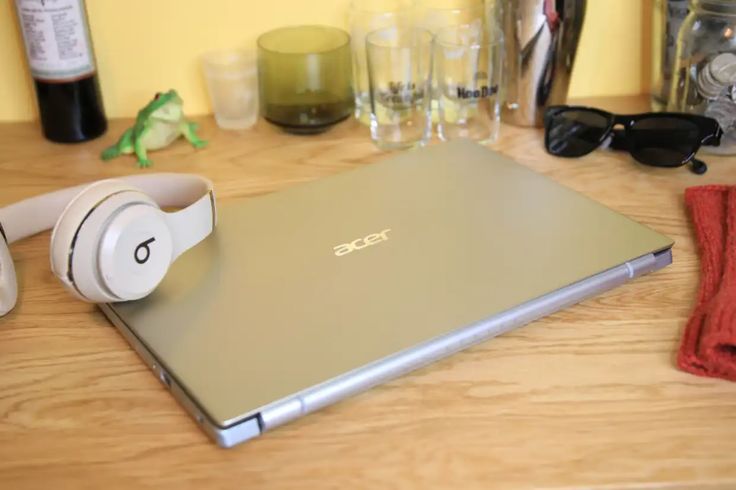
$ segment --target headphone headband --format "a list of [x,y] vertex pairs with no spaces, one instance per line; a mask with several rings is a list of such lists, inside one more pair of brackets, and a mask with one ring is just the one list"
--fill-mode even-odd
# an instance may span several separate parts
[[[128,176],[111,179],[123,182],[139,189],[149,196],[161,207],[180,207],[185,209],[172,214],[180,219],[192,219],[198,229],[209,228],[208,234],[214,227],[216,222],[216,209],[213,189],[211,181],[199,175],[168,173]],[[72,199],[92,183],[88,183],[23,200],[0,209],[0,231],[8,244],[53,228],[60,215]],[[209,221],[204,219],[205,227],[201,226],[203,218],[209,217]],[[193,242],[197,244],[206,234]],[[187,243],[191,242],[192,238],[183,240]]]
[[[214,229],[216,222],[215,200],[211,180],[196,175],[167,173],[116,178],[68,188],[24,200],[0,209],[0,317],[12,309],[17,299],[17,285],[14,266],[8,247],[11,243],[52,228],[51,262],[53,271],[71,291],[87,301],[99,302],[138,299],[153,290],[163,277],[171,263],[182,253],[206,238]],[[141,232],[155,236],[137,247],[133,258],[119,252],[127,249]],[[156,248],[160,260],[147,261],[152,252],[148,244],[159,239]],[[133,274],[127,263],[134,259],[140,267]],[[157,207],[177,207],[182,209],[169,213],[160,211]],[[148,256],[139,260],[139,248],[144,245]],[[92,233],[80,233],[84,226],[91,226]],[[107,272],[103,275],[99,268],[104,266]],[[101,235],[94,231],[105,228]]]

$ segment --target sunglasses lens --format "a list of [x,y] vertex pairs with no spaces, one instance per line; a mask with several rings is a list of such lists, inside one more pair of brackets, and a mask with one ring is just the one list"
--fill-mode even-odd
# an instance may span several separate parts
[[557,156],[578,157],[590,153],[598,147],[610,126],[609,118],[596,112],[582,109],[570,109],[557,112],[550,111],[545,119],[546,143],[547,152]]
[[687,163],[699,146],[700,134],[699,127],[693,122],[683,118],[667,117],[654,117],[640,120],[632,125],[628,134],[631,153],[636,160],[644,164],[663,167],[676,167]]

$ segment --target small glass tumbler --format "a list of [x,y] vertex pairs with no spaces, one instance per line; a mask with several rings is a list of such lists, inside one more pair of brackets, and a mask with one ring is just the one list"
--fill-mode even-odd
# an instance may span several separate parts
[[443,141],[461,138],[465,138],[484,143],[491,143],[495,141],[499,133],[501,104],[499,93],[502,76],[502,44],[500,39],[491,38],[483,28],[479,30],[472,26],[445,27],[436,36],[435,45],[436,80],[438,81],[439,113],[438,134]]
[[352,68],[350,48],[350,36],[343,30],[333,27],[313,25],[280,28],[266,33],[258,37],[258,70],[261,111],[265,119],[289,132],[301,134],[311,134],[318,133],[347,118],[353,113],[354,101],[352,86]]
[[366,38],[371,107],[371,137],[380,149],[401,149],[425,145],[431,137],[430,96],[430,82],[432,74],[432,56],[433,36],[429,31],[417,29],[388,28],[372,32]]
[[407,28],[411,27],[413,8],[413,0],[351,0],[349,18],[352,49],[354,89],[355,93],[355,118],[365,124],[370,124],[370,102],[366,52],[366,35],[373,31],[390,27]]
[[258,99],[257,70],[254,57],[239,51],[228,51],[206,52],[202,58],[202,63],[215,120],[219,127],[225,129],[246,129],[254,125],[258,116]]

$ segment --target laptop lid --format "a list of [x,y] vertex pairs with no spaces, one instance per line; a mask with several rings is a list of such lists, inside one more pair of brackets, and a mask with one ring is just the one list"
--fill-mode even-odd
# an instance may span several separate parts
[[214,424],[224,428],[255,414],[265,406],[421,342],[493,316],[511,308],[640,257],[670,248],[672,240],[477,144],[459,141],[399,154],[384,161],[268,195],[220,204],[216,234],[178,260],[155,293],[142,301],[111,305],[116,315]]

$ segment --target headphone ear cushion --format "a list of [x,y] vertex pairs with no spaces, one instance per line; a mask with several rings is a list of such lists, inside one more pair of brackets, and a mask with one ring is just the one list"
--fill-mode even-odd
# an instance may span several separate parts
[[50,254],[51,268],[53,273],[65,284],[71,287],[69,252],[72,248],[77,233],[82,223],[87,219],[89,214],[97,208],[100,204],[114,195],[122,192],[134,190],[128,185],[120,181],[111,179],[96,182],[87,187],[74,197],[67,205],[62,212],[54,227],[51,235]]
[[17,299],[17,282],[14,265],[7,243],[0,234],[0,317],[4,316],[15,306]]
[[69,291],[84,300],[94,302],[115,302],[131,298],[121,298],[108,288],[98,266],[98,257],[100,246],[110,223],[119,213],[132,206],[143,205],[155,212],[161,214],[155,202],[144,194],[119,181],[103,181],[92,185],[83,191],[69,203],[59,219],[52,234],[51,247],[51,265],[52,269]]

